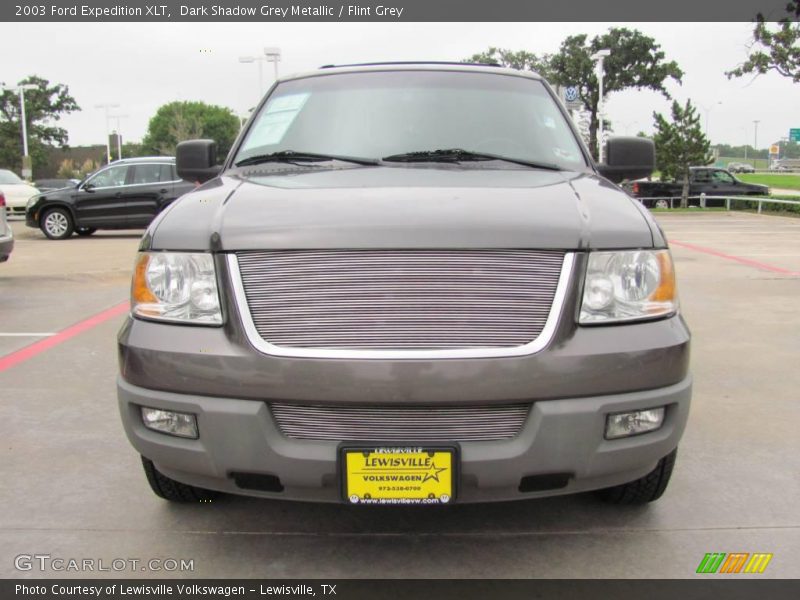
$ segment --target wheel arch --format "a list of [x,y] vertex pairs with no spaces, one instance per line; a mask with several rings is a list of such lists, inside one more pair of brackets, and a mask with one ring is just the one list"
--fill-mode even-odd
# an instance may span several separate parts
[[66,202],[61,200],[48,202],[41,207],[38,212],[38,216],[36,221],[39,225],[41,227],[43,217],[47,214],[47,212],[55,208],[63,208],[68,211],[75,227],[79,227],[79,224],[76,213],[73,206]]

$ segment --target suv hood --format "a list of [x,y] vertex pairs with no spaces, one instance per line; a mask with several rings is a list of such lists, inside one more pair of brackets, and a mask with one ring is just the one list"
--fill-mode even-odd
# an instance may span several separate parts
[[182,250],[310,249],[361,248],[536,248],[573,250],[595,248],[652,247],[656,227],[644,210],[616,186],[593,174],[519,169],[460,168],[427,165],[423,167],[353,167],[298,171],[293,167],[282,172],[255,170],[221,176],[183,197],[153,223],[143,241],[143,248]]

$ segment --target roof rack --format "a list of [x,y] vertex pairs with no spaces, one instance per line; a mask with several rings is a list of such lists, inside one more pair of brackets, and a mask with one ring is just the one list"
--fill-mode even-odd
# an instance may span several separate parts
[[378,66],[409,65],[440,65],[463,66],[499,67],[503,66],[495,62],[489,63],[458,62],[454,61],[389,61],[387,62],[374,62],[334,65],[336,64],[329,64],[321,66],[320,69],[325,69],[343,67]]

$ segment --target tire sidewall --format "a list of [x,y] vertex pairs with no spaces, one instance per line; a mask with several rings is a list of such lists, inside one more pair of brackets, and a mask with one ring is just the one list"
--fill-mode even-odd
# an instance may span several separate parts
[[[47,238],[53,240],[61,240],[69,238],[74,231],[74,223],[71,215],[68,210],[58,207],[45,211],[40,220],[40,228]],[[66,220],[66,227],[63,233],[59,235],[51,234],[46,228],[46,219],[55,213],[61,214]]]

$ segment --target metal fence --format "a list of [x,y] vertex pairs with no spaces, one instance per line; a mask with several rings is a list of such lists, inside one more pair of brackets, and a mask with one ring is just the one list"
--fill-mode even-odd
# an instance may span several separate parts
[[[787,205],[792,205],[800,207],[800,197],[796,200],[790,200],[748,196],[708,196],[704,194],[699,196],[689,196],[687,200],[698,200],[700,208],[706,208],[706,202],[709,200],[720,201],[724,200],[726,210],[731,211],[731,201],[743,201],[757,204],[757,212],[761,214],[763,203],[771,203]],[[672,209],[680,205],[681,197],[663,197],[635,198],[644,204],[650,204],[659,208],[668,208]]]

